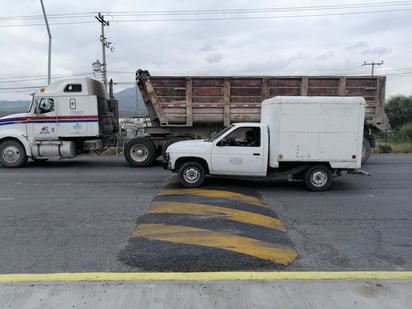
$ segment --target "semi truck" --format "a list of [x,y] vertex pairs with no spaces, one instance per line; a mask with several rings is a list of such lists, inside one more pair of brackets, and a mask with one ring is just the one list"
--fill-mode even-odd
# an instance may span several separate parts
[[109,97],[103,84],[96,80],[89,78],[75,78],[55,82],[33,94],[33,99],[29,111],[25,113],[11,115],[0,118],[0,164],[5,167],[19,167],[25,164],[29,158],[36,160],[46,160],[52,158],[71,158],[77,155],[91,151],[97,151],[116,144],[119,135],[118,106],[117,102],[113,97],[111,90]]
[[254,178],[285,179],[292,181],[303,180],[308,189],[315,191],[326,191],[332,183],[332,177],[340,175],[344,172],[353,173],[360,173],[363,136],[366,101],[361,97],[327,97],[279,96],[262,101],[260,122],[233,123],[212,138],[177,142],[168,147],[165,154],[164,167],[178,174],[178,178],[182,186],[191,188],[200,186],[204,182],[206,175]]
[[[134,166],[148,166],[159,156],[165,153],[165,149],[172,143],[179,140],[198,137],[205,138],[236,122],[259,122],[261,118],[261,102],[269,98],[277,96],[334,96],[338,97],[357,96],[364,97],[366,104],[366,109],[364,121],[364,135],[362,151],[362,163],[366,162],[371,153],[371,147],[375,147],[374,131],[386,131],[390,125],[384,110],[385,88],[386,80],[385,76],[151,76],[148,71],[139,69],[136,74],[136,80],[150,118],[151,125],[140,129],[136,137],[125,146],[125,155],[128,162]],[[301,121],[305,120],[304,114]]]

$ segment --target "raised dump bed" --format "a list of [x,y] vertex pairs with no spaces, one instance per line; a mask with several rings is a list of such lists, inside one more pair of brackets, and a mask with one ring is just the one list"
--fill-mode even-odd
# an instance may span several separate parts
[[138,85],[151,118],[152,126],[161,127],[167,127],[182,126],[186,127],[199,126],[218,126],[223,127],[235,122],[259,122],[261,102],[265,99],[276,96],[363,96],[367,103],[365,122],[366,127],[375,127],[383,132],[388,125],[388,122],[384,112],[384,104],[386,77],[380,76],[227,76],[151,76],[148,71],[139,70],[137,76]]

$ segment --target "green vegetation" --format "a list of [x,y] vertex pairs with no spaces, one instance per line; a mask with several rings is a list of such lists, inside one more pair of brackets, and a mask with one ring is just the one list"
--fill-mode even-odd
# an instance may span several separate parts
[[412,96],[407,97],[398,95],[393,97],[388,100],[385,107],[385,111],[390,121],[392,129],[386,136],[382,135],[378,137],[376,151],[382,153],[388,153],[392,152],[401,153],[412,153]]
[[393,97],[389,99],[385,106],[385,112],[389,118],[393,130],[394,129],[398,129],[402,126],[408,123],[412,122],[412,96],[407,97],[399,95]]

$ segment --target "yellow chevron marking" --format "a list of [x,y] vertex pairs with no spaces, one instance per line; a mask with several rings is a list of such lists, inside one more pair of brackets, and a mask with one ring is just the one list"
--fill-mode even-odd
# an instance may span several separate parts
[[268,208],[267,204],[261,199],[256,197],[234,192],[219,190],[197,189],[192,189],[180,188],[178,189],[164,189],[158,193],[159,196],[176,195],[196,195],[206,197],[218,198],[229,199],[254,205],[263,207]]
[[157,201],[151,203],[150,207],[145,213],[151,213],[186,214],[206,216],[217,217],[223,217],[238,222],[256,225],[278,230],[284,232],[288,231],[279,219],[268,216],[246,211],[228,208],[197,203],[171,202],[155,202]]
[[136,228],[130,237],[141,237],[153,240],[157,240],[175,243],[194,245],[223,249],[256,257],[265,260],[269,260],[278,264],[286,265],[292,262],[297,257],[297,253],[293,248],[284,247],[261,241],[246,237],[240,236],[197,228],[173,225],[155,224],[141,224]]

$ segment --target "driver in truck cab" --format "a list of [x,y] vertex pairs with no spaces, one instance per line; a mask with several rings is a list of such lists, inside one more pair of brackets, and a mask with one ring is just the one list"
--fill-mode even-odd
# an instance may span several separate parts
[[260,142],[259,129],[254,128],[247,131],[246,130],[245,139],[245,145],[248,146],[255,147],[260,145],[259,140]]

